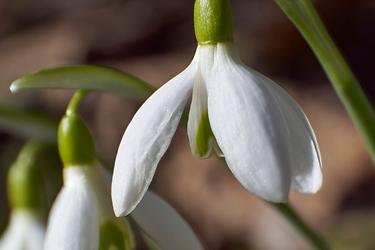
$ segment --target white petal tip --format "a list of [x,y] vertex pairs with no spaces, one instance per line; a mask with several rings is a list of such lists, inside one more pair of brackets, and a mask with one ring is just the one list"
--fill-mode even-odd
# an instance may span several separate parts
[[118,217],[126,216],[129,214],[124,210],[118,210],[114,209],[115,216]]
[[112,194],[112,200],[113,210],[116,217],[126,216],[128,213],[128,212],[124,206],[119,204],[123,204],[123,202],[119,202],[115,200],[118,200],[114,198]]
[[265,196],[259,196],[261,197],[265,200],[269,202],[276,203],[289,203],[287,202],[289,201],[288,194],[284,195],[285,194],[281,195]]
[[138,202],[135,203],[129,206],[130,205],[124,205],[129,203],[126,201],[125,197],[122,197],[120,193],[119,196],[117,196],[115,191],[112,191],[112,200],[113,210],[116,217],[119,217],[126,216],[132,212],[135,208],[138,203]]

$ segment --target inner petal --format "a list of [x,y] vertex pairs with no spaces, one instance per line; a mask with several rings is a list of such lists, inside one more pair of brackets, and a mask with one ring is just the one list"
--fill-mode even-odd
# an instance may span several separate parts
[[209,121],[208,117],[208,113],[207,92],[205,84],[201,74],[197,74],[197,77],[194,84],[192,99],[189,115],[188,124],[188,135],[192,152],[196,156],[202,158],[207,158],[215,151],[221,156],[222,154],[217,144],[212,132]]

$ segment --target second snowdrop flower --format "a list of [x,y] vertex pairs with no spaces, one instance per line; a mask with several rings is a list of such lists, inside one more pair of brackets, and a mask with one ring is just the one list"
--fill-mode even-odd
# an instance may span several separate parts
[[[67,114],[59,124],[58,139],[59,152],[64,165],[63,175],[64,179],[64,184],[51,210],[48,223],[44,248],[46,250],[75,250],[116,249],[120,250],[133,249],[134,245],[134,240],[128,222],[123,218],[116,218],[111,205],[110,194],[110,178],[103,168],[97,165],[94,143],[89,131],[79,116],[68,109]],[[74,96],[80,98],[80,91]],[[74,97],[71,102],[74,103]]]
[[290,188],[303,193],[316,193],[322,184],[321,162],[317,143],[312,129],[305,115],[296,102],[278,85],[266,77],[246,67],[241,61],[233,44],[232,25],[229,0],[196,0],[194,15],[195,30],[198,46],[193,60],[186,69],[155,92],[140,108],[128,126],[121,141],[116,159],[112,185],[112,198],[115,212],[117,216],[128,214],[134,209],[146,191],[153,177],[158,163],[168,147],[175,132],[188,99],[192,95],[188,124],[188,134],[192,152],[199,157],[207,157],[214,152],[224,157],[232,173],[246,189],[266,200],[274,202],[286,202]]

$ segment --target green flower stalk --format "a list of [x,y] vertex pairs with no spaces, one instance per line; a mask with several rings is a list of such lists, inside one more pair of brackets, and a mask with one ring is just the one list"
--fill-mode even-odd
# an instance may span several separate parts
[[373,163],[375,163],[375,113],[373,108],[362,89],[358,81],[330,36],[313,5],[311,0],[274,0],[298,29],[308,43],[319,60],[336,92],[346,109],[365,142]]

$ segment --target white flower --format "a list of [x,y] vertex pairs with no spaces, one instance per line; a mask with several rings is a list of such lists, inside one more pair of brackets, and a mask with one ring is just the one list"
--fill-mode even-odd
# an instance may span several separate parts
[[[64,185],[53,206],[51,211],[47,228],[46,239],[44,247],[45,250],[84,250],[107,249],[116,249],[121,250],[134,248],[134,238],[128,223],[124,218],[116,218],[113,212],[110,199],[110,174],[104,169],[97,166],[73,166],[64,168]],[[174,249],[181,244],[185,246],[180,250],[187,249],[203,249],[198,239],[185,221],[178,215],[176,211],[165,202],[152,193],[150,193],[145,196],[140,205],[134,212],[133,219],[141,226],[145,233],[151,237],[163,250]]]
[[18,208],[11,211],[10,222],[7,229],[5,230],[4,234],[0,240],[0,250],[38,250],[42,249],[43,245],[44,238],[45,232],[45,228],[41,219],[39,215],[29,209],[22,209]]
[[266,77],[246,67],[239,59],[232,43],[218,43],[214,45],[199,45],[193,60],[186,69],[155,92],[139,109],[125,131],[117,153],[112,184],[112,197],[115,214],[119,216],[128,214],[134,209],[145,193],[152,179],[159,161],[166,151],[176,130],[182,113],[189,97],[193,94],[188,123],[188,134],[193,153],[202,157],[208,157],[214,149],[220,156],[222,152],[232,173],[246,189],[266,200],[274,202],[286,202],[290,188],[303,193],[314,193],[321,187],[322,179],[320,155],[313,131],[305,115],[298,105],[283,89]]
[[53,206],[49,217],[44,248],[46,250],[88,250],[103,249],[131,249],[134,242],[133,236],[129,232],[129,226],[126,220],[122,218],[116,218],[112,210],[109,192],[110,190],[108,176],[101,167],[93,166],[70,166],[64,168],[64,185]]

